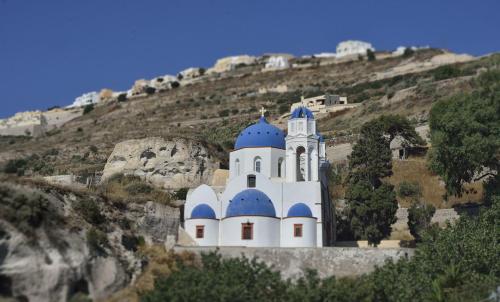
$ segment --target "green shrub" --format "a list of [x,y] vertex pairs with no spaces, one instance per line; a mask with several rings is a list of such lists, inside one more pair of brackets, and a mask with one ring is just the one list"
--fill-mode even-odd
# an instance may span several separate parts
[[404,51],[403,56],[404,57],[406,58],[411,56],[413,55],[415,51],[411,48],[410,47],[406,47]]
[[413,203],[411,207],[409,208],[408,213],[408,226],[411,234],[417,242],[421,242],[422,234],[429,229],[431,224],[431,220],[434,214],[436,209],[433,205],[429,205]]
[[89,113],[94,110],[94,104],[89,104],[85,106],[83,112],[84,115]]
[[376,59],[375,53],[370,49],[367,49],[367,54],[366,52],[368,60],[369,61],[375,61]]
[[419,198],[422,194],[422,190],[420,184],[416,182],[410,182],[404,181],[399,184],[398,189],[398,196],[402,198],[406,198],[410,197],[415,198]]
[[281,104],[280,106],[279,104],[278,110],[279,114],[283,114],[289,112],[289,110],[290,106],[286,104]]
[[157,90],[153,87],[149,87],[149,86],[145,88],[145,90],[146,94],[151,95],[155,93],[156,91]]
[[88,230],[86,235],[87,245],[91,253],[95,255],[105,255],[106,253],[106,248],[108,245],[108,240],[106,234],[102,231],[94,227],[93,227],[89,230]]
[[122,93],[118,95],[117,100],[119,102],[125,102],[127,99],[127,95],[126,93]]
[[218,111],[219,118],[220,117],[225,117],[229,116],[229,109],[226,109]]
[[175,192],[173,196],[176,200],[186,200],[187,196],[187,195],[189,188],[182,188],[176,191]]
[[26,168],[27,162],[25,159],[16,159],[12,160],[9,160],[5,166],[4,168],[4,172],[8,174],[19,174],[19,173],[21,170],[24,174],[24,169]]
[[457,67],[452,65],[444,65],[446,66],[441,66],[437,68],[432,71],[433,76],[436,81],[442,80],[450,78],[459,77],[463,75],[461,70]]
[[128,193],[132,195],[145,194],[151,193],[153,190],[153,189],[150,185],[143,182],[135,182],[126,186],[125,189]]
[[96,201],[92,199],[87,199],[89,200],[79,200],[75,206],[75,210],[81,214],[84,219],[88,222],[92,224],[97,224],[97,225],[102,223],[105,221],[105,217],[101,214],[101,211],[99,206]]

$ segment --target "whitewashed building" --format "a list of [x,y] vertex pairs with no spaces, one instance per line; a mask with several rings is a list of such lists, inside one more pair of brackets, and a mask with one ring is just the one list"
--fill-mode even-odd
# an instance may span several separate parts
[[316,122],[311,111],[304,107],[299,107],[293,112],[288,122],[288,134],[268,123],[262,115],[259,121],[243,130],[236,139],[234,151],[230,153],[230,166],[229,177],[224,187],[217,187],[202,185],[188,192],[184,210],[184,226],[186,231],[199,246],[296,247],[330,246],[334,240],[334,215],[328,192],[326,172],[329,166],[325,153],[325,142],[316,130]]
[[340,58],[349,56],[358,55],[366,55],[368,50],[375,51],[371,43],[361,41],[351,40],[347,40],[349,41],[344,41],[339,43],[336,49],[336,58]]
[[70,105],[66,108],[82,107],[87,105],[99,103],[100,101],[100,95],[98,92],[94,91],[93,92],[85,93],[79,97],[75,98],[75,101]]

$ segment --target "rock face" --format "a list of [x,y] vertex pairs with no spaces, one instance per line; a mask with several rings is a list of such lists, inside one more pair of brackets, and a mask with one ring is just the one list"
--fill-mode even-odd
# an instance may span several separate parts
[[155,185],[170,189],[176,189],[195,186],[203,183],[207,183],[212,177],[214,171],[219,167],[219,163],[211,156],[208,151],[201,143],[179,138],[166,141],[162,138],[156,137],[150,138],[124,141],[116,145],[105,166],[103,173],[102,179],[105,180],[115,173],[119,173],[136,175],[144,178]]
[[[149,202],[145,204],[128,204],[124,207],[116,207],[96,196],[75,194],[69,191],[49,186],[39,189],[7,183],[0,183],[0,275],[0,298],[12,298],[21,301],[66,301],[76,294],[83,294],[94,300],[102,300],[129,284],[142,271],[143,261],[142,256],[136,253],[137,239],[142,235],[146,238],[153,238],[156,243],[175,240],[178,233],[179,220],[178,209]],[[43,210],[30,215],[41,221],[38,225],[28,227],[24,220],[19,220],[11,213],[27,213],[14,209],[15,200],[22,197],[24,203],[33,198],[44,205]],[[104,220],[97,224],[89,221],[77,207],[95,201]],[[92,229],[98,229],[101,235],[92,241],[90,234]],[[103,242],[98,250],[90,242]]]

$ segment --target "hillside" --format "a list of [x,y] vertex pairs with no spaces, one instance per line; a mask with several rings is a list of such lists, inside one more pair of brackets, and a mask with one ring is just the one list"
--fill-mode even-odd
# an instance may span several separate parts
[[[262,72],[262,63],[241,67],[221,75],[203,77],[177,88],[121,102],[115,101],[101,104],[89,113],[85,114],[42,136],[34,138],[18,137],[0,137],[0,163],[15,158],[26,158],[36,153],[35,159],[50,169],[41,169],[35,174],[84,174],[102,171],[103,167],[115,144],[127,139],[136,139],[154,136],[166,138],[183,137],[200,141],[207,145],[213,155],[221,160],[223,168],[229,150],[238,131],[258,117],[258,109],[263,106],[267,109],[271,119],[279,123],[279,116],[288,110],[290,104],[299,100],[301,96],[312,96],[327,93],[334,93],[347,96],[350,102],[361,102],[362,106],[352,110],[318,117],[321,132],[328,138],[354,133],[363,122],[384,113],[397,113],[407,116],[417,123],[425,123],[431,104],[439,98],[471,90],[470,80],[485,68],[498,68],[500,55],[496,54],[476,59],[464,58],[439,49],[418,50],[410,56],[391,57],[384,53],[377,53],[377,59],[371,62],[366,59],[341,62],[332,62],[325,58],[296,58],[294,62],[298,67],[274,71]],[[286,92],[272,92],[278,85],[286,86]]]

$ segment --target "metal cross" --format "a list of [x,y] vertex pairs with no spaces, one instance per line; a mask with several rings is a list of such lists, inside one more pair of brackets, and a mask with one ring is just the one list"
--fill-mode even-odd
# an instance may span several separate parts
[[266,109],[262,106],[260,111],[261,113],[261,117],[264,117],[265,112],[267,112],[267,110],[264,110]]

